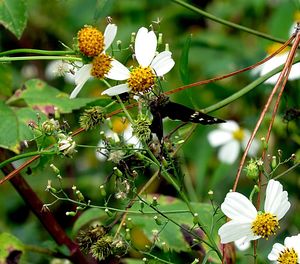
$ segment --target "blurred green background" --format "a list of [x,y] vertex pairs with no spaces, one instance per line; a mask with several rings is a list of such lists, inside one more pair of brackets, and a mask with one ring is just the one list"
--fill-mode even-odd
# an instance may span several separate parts
[[[106,24],[106,17],[110,16],[118,27],[117,39],[122,41],[122,46],[127,47],[130,42],[131,33],[136,31],[142,26],[147,27],[151,24],[163,34],[163,41],[169,43],[176,65],[166,77],[165,90],[173,89],[184,84],[180,76],[180,62],[183,46],[191,35],[188,68],[188,82],[190,83],[215,77],[253,64],[266,56],[266,48],[274,42],[216,23],[168,0],[89,0],[85,1],[65,0],[42,1],[28,0],[28,23],[20,41],[0,25],[0,51],[21,48],[30,48],[52,50],[64,50],[62,43],[71,47],[77,32],[84,24],[91,24],[103,30]],[[300,6],[299,1],[285,0],[268,1],[254,0],[250,1],[244,0],[196,0],[187,2],[229,21],[287,40],[291,29]],[[232,186],[239,161],[232,165],[221,164],[217,159],[217,151],[208,144],[207,133],[215,128],[199,126],[180,152],[182,164],[185,164],[185,174],[195,187],[197,201],[208,201],[207,191],[214,190],[216,202],[221,203],[226,193]],[[10,232],[19,238],[24,243],[36,245],[44,245],[52,240],[9,183],[0,186],[0,231]],[[78,152],[73,159],[61,159],[57,158],[52,162],[63,171],[65,188],[69,189],[74,185],[79,186],[81,191],[96,204],[102,203],[97,186],[102,184],[113,166],[109,163],[99,162],[96,158],[94,149],[78,148]],[[283,149],[283,158],[287,158],[293,153],[299,153],[299,119],[284,123],[283,117],[288,108],[300,108],[299,79],[287,83],[273,131],[269,147],[269,155],[276,155],[278,149]],[[241,89],[257,77],[253,74],[246,72],[239,75],[217,82],[183,91],[172,95],[172,100],[197,109],[201,109],[214,104]],[[272,85],[261,85],[253,91],[229,105],[212,114],[226,120],[236,120],[241,126],[252,130],[272,88]],[[45,72],[48,62],[44,61],[6,63],[0,65],[0,71],[11,74],[10,84],[16,91],[27,79],[39,78],[62,91],[70,93],[75,86],[65,82],[63,78],[46,79]],[[283,238],[287,234],[295,234],[299,232],[300,219],[299,210],[299,169],[291,172],[281,180],[289,193],[293,204],[279,238]],[[53,198],[45,190],[49,178],[55,186],[55,176],[50,169],[35,170],[31,173],[23,172],[25,178],[46,204]],[[69,204],[61,204],[51,209],[66,230],[70,230],[74,220],[64,215],[73,206]],[[99,81],[94,80],[87,83],[79,95],[81,97],[98,97],[104,88]],[[99,130],[83,133],[75,141],[80,144],[97,145],[99,138]],[[50,259],[41,255],[29,253],[23,263],[47,263]],[[78,127],[79,111],[63,117],[73,129]],[[152,191],[174,195],[175,191],[165,183],[160,183],[162,187],[156,186]],[[252,183],[243,176],[238,189],[248,195]],[[166,121],[167,132],[180,123],[176,121]],[[266,134],[267,122],[259,132],[258,139]],[[262,241],[262,256],[265,257],[269,250]],[[291,164],[281,167],[279,172],[286,170]],[[138,179],[142,184],[150,175],[145,175],[143,179]],[[161,20],[160,26],[154,23]],[[9,98],[8,94],[1,99]]]

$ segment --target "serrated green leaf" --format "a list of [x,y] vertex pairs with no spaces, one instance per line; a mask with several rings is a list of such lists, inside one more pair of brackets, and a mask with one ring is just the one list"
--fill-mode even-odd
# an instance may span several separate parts
[[189,62],[189,51],[190,49],[192,36],[190,35],[189,35],[186,40],[186,41],[182,50],[179,67],[180,67],[179,72],[180,70],[180,76],[183,83],[184,85],[189,84],[189,66],[188,68]]
[[94,221],[100,221],[102,217],[107,217],[107,214],[103,211],[105,210],[94,208],[90,208],[92,209],[88,209],[83,212],[76,221],[73,226],[72,233],[74,237],[82,227],[89,224]]
[[15,153],[19,153],[19,134],[18,121],[16,116],[13,110],[9,107],[2,101],[0,101],[0,121],[1,119],[0,126],[0,147],[14,151]]
[[22,242],[16,237],[8,233],[1,233],[0,236],[0,263],[8,263],[7,261],[7,257],[14,251],[20,251],[21,255],[24,251],[24,246]]
[[20,39],[25,28],[26,27],[28,15],[27,10],[27,4],[25,0],[0,0],[0,23],[10,31],[19,39]]
[[[22,99],[26,102],[28,106],[32,107],[33,109],[37,109],[46,114],[53,113],[55,106],[61,114],[71,113],[73,110],[77,110],[83,107],[92,102],[99,100],[99,98],[80,98],[70,99],[68,94],[64,93],[42,81],[37,79],[31,79],[25,83],[25,88],[18,92],[10,101]],[[107,99],[103,99],[103,102],[107,102]]]

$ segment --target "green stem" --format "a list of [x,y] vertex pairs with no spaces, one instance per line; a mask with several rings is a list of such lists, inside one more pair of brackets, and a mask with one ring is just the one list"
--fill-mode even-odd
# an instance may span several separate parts
[[[221,101],[204,109],[201,110],[205,113],[207,113],[212,112],[225,106],[229,104],[243,96],[255,88],[274,75],[282,70],[284,66],[284,64],[283,64],[266,74],[260,77],[242,89],[232,95]],[[294,63],[298,62],[300,61],[300,57],[296,59],[295,59]]]
[[0,163],[0,169],[10,163],[14,161],[20,160],[21,159],[38,155],[53,155],[57,153],[56,151],[37,151],[33,152],[30,152],[18,155],[8,159]]
[[273,41],[281,43],[285,43],[285,40],[278,38],[276,38],[272,36],[246,27],[217,17],[196,7],[185,2],[181,0],[170,0],[180,5],[205,17],[209,19],[219,23],[248,33]]
[[24,57],[20,56],[22,57],[0,57],[0,62],[6,62],[19,61],[23,61],[40,60],[58,60],[75,61],[82,61],[82,59],[78,57],[59,56],[22,56]]
[[29,49],[23,48],[25,49],[16,49],[0,52],[0,56],[5,56],[13,54],[26,53],[36,54],[47,55],[75,55],[75,52],[71,50],[67,51],[52,51],[36,49]]
[[[174,187],[181,197],[186,204],[192,215],[193,215],[197,212],[196,211],[190,203],[190,202],[187,196],[182,190],[179,185],[173,177],[169,174],[164,166],[159,161],[154,155],[151,151],[148,146],[145,142],[142,142],[145,149],[155,164],[160,168],[161,168],[163,177]],[[222,259],[222,256],[218,249],[218,248],[214,240],[211,236],[205,225],[199,217],[198,219],[198,224],[203,231],[207,236],[209,240],[211,248],[217,253],[220,259]],[[117,98],[123,110],[131,123],[133,121],[130,115],[119,96],[117,96]]]

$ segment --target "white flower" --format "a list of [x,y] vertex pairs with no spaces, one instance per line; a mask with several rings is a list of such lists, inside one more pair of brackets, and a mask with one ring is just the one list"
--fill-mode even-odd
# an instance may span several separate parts
[[[118,134],[121,134],[123,138],[124,143],[127,145],[132,145],[134,149],[139,149],[142,147],[142,143],[139,140],[134,134],[133,136],[133,130],[131,125],[126,123],[120,124],[121,121],[118,118],[113,124],[113,130],[110,129],[103,132],[106,139],[110,139],[116,143],[120,143],[120,139]],[[101,139],[98,144],[97,147],[98,147],[96,151],[96,158],[101,161],[105,161],[109,155],[110,151],[106,149],[106,146],[103,140]]]
[[[218,155],[219,160],[225,163],[229,163],[230,164],[234,163],[238,156],[241,146],[244,150],[246,146],[250,137],[250,131],[240,128],[238,124],[234,121],[230,120],[225,123],[220,124],[218,129],[214,130],[208,134],[208,140],[210,144],[214,147],[221,146]],[[258,140],[253,140],[252,144],[249,150],[248,155],[253,156],[256,154],[259,148]]]
[[71,71],[77,72],[77,67],[82,67],[82,63],[80,62],[74,62],[74,64],[73,65],[65,61],[61,60],[54,60],[47,64],[45,71],[45,75],[48,80],[52,80],[58,77],[64,77],[65,81],[72,84],[74,83],[74,74],[71,73]]
[[164,51],[156,55],[157,41],[157,37],[153,31],[149,31],[143,27],[138,30],[136,37],[134,50],[136,59],[140,66],[132,69],[134,70],[131,71],[120,63],[115,62],[114,66],[115,66],[114,72],[111,72],[110,78],[118,80],[127,80],[126,84],[121,84],[110,88],[104,91],[102,94],[106,94],[110,96],[117,95],[126,92],[132,91],[136,93],[144,92],[149,90],[153,87],[155,83],[156,77],[161,77],[172,69],[175,63],[171,57],[172,53],[169,51]]
[[235,241],[234,242],[235,245],[238,250],[243,251],[247,250],[250,246],[250,241],[246,241],[244,240],[246,239],[242,238],[240,239],[239,239]]
[[[284,52],[277,55],[266,62],[263,65],[259,66],[256,72],[258,72],[260,76],[262,76],[268,73],[286,62],[288,56],[288,52]],[[297,63],[292,66],[288,79],[289,80],[295,80],[300,78],[300,63]],[[274,85],[277,81],[279,77],[280,73],[277,73],[265,81],[266,84],[270,84]]]
[[[75,74],[75,82],[76,86],[72,93],[71,92],[70,98],[75,98],[89,78],[93,77],[92,73],[93,65],[92,63],[85,65],[78,70]],[[105,30],[104,35],[104,51],[99,55],[103,55],[110,46],[114,40],[117,32],[117,26],[114,24],[108,24]],[[118,62],[114,59],[109,56],[106,56],[107,62],[110,63],[110,68],[107,73],[104,74],[104,77],[110,78],[116,80],[121,80],[117,78],[111,78],[111,77],[114,72],[115,64],[119,65],[120,63]]]
[[284,245],[277,243],[274,244],[272,250],[268,255],[268,259],[275,262],[276,263],[300,263],[300,234],[296,235],[298,236],[286,237],[284,241]]
[[217,231],[223,244],[239,240],[243,243],[261,238],[267,238],[271,235],[276,233],[276,231],[279,227],[278,221],[284,216],[290,207],[290,203],[288,200],[288,193],[283,190],[283,186],[277,181],[271,179],[268,183],[266,191],[266,197],[264,205],[264,211],[259,213],[249,199],[243,195],[237,192],[229,192],[221,206],[221,209],[226,216],[232,220],[226,223]]
[[[288,55],[289,51],[284,50],[283,51],[263,64],[259,66],[252,71],[253,74],[258,74],[262,76],[268,73],[286,62]],[[289,80],[295,80],[300,78],[300,63],[297,63],[292,66],[288,79]],[[274,85],[277,81],[279,77],[280,73],[277,73],[265,81],[266,84],[270,84]],[[268,48],[269,54],[273,53],[274,52],[278,49],[279,49],[281,45],[279,44],[273,44]],[[290,29],[290,35],[292,35],[295,31],[295,29],[296,23],[294,23]]]

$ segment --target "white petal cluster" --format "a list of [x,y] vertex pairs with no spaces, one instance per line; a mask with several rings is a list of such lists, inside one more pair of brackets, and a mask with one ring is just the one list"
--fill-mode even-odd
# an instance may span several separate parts
[[[239,243],[245,243],[249,241],[259,239],[260,237],[253,233],[251,227],[258,214],[257,210],[248,198],[241,194],[237,192],[229,192],[221,206],[221,210],[227,217],[231,219],[230,221],[226,223],[219,229],[218,234],[220,235],[221,241],[223,244],[235,241],[240,240]],[[288,193],[285,191],[283,191],[283,186],[279,182],[271,179],[268,183],[266,191],[266,197],[264,205],[264,213],[270,213],[275,216],[276,216],[279,221],[286,213],[290,207],[290,203],[288,200]]]

